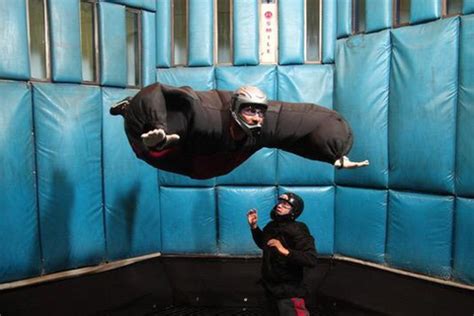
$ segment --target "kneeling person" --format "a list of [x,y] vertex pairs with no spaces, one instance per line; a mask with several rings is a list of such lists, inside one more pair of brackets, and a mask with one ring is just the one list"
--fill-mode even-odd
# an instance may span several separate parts
[[288,192],[279,196],[278,202],[271,211],[271,221],[261,230],[257,224],[258,218],[256,209],[250,210],[247,214],[248,223],[251,229],[253,239],[258,247],[263,250],[262,275],[262,283],[266,296],[265,315],[310,315],[305,306],[304,297],[309,293],[304,281],[304,267],[316,267],[317,257],[314,240],[305,224],[295,220],[301,214],[304,208],[304,202],[297,194]]

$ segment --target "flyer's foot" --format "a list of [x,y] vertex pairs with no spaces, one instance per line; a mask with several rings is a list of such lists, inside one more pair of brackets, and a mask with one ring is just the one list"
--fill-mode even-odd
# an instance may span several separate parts
[[116,103],[111,107],[109,111],[111,115],[115,116],[124,114],[132,98],[130,97],[128,97]]
[[366,160],[359,162],[352,162],[347,156],[343,156],[343,157],[335,161],[334,166],[340,169],[344,168],[345,169],[351,169],[363,167],[369,165],[369,162],[370,161]]

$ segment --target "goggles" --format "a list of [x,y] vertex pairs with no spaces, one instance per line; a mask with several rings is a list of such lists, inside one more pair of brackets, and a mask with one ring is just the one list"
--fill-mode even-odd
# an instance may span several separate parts
[[283,198],[278,198],[278,205],[280,205],[286,209],[290,209],[294,207],[293,206],[287,199]]
[[251,104],[249,105],[243,105],[240,111],[240,114],[248,116],[257,116],[260,118],[264,118],[265,112],[266,112],[265,109],[258,105],[255,105]]

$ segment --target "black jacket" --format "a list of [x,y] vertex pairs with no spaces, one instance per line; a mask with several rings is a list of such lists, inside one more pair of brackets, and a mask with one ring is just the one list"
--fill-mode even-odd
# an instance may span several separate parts
[[[306,296],[308,290],[304,279],[305,275],[304,270],[309,267],[315,267],[317,262],[317,254],[314,241],[307,227],[304,223],[290,220],[286,221],[274,221],[267,224],[262,231],[260,228],[252,229],[252,235],[255,242],[259,248],[263,250],[262,275],[262,282],[265,289],[278,299],[283,298],[302,297]],[[267,242],[271,239],[277,239],[281,242],[283,246],[289,250],[289,255],[285,256],[279,253],[275,247],[268,247]]]

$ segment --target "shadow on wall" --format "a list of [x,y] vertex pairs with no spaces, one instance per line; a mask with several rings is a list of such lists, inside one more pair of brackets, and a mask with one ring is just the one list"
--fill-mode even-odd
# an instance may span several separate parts
[[123,212],[122,220],[124,220],[125,229],[124,232],[125,235],[122,241],[123,249],[125,253],[130,253],[134,248],[133,246],[136,233],[135,230],[136,226],[136,219],[138,211],[139,205],[138,206],[139,199],[138,194],[139,196],[140,186],[137,182],[136,184],[129,188],[125,194],[121,195],[117,198],[117,202],[113,205],[120,205],[120,207]]
[[44,196],[46,202],[43,209],[40,209],[40,218],[42,218],[40,230],[42,231],[43,257],[44,263],[43,269],[47,272],[69,267],[73,264],[71,248],[73,245],[73,231],[71,226],[74,225],[73,212],[73,207],[75,204],[75,197],[74,186],[67,176],[67,172],[60,169],[55,169],[51,178],[50,187],[50,196]]

